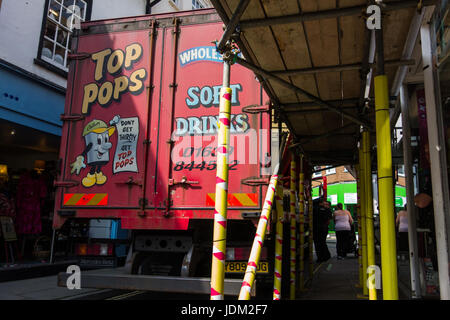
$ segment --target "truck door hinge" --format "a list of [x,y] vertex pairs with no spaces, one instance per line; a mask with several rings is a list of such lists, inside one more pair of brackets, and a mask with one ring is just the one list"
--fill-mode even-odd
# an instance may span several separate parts
[[257,177],[249,177],[241,180],[241,184],[247,185],[250,186],[254,186],[269,185],[270,181],[270,177],[265,178]]
[[199,184],[199,181],[189,181],[184,175],[180,181],[176,181],[173,179],[169,179],[169,186],[173,186],[174,185],[180,184],[184,186],[186,185]]
[[69,115],[67,114],[61,114],[60,116],[60,120],[63,121],[78,121],[86,119],[84,115],[76,114]]
[[73,187],[79,185],[79,182],[77,181],[57,181],[55,180],[53,184],[56,187],[68,187],[66,188]]
[[138,202],[139,206],[143,211],[145,207],[147,207],[149,202],[147,198],[140,198]]
[[67,58],[70,60],[83,60],[91,57],[91,53],[81,52],[79,53],[74,53],[68,54]]
[[242,108],[242,111],[246,113],[255,114],[263,112],[268,112],[271,110],[270,105],[261,105],[253,104],[255,105],[250,105]]
[[119,184],[125,184],[131,187],[131,186],[135,185],[140,186],[142,186],[142,182],[138,180],[134,180],[133,177],[129,177],[129,179],[125,181],[118,181],[114,183]]
[[173,214],[174,213],[170,211],[171,206],[173,206],[173,200],[166,198],[163,202],[164,207],[165,207],[162,212],[163,216],[166,218],[170,218]]

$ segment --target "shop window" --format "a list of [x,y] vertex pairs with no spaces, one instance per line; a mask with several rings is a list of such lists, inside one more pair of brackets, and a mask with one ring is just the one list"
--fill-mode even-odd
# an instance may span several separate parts
[[200,1],[196,0],[192,0],[192,7],[193,11],[195,9],[199,9],[204,8],[204,6]]
[[67,75],[68,67],[68,54],[70,53],[72,33],[74,29],[80,28],[80,23],[90,19],[92,0],[46,0],[45,7],[45,11],[43,19],[39,49],[37,58],[35,60],[36,63],[48,68],[62,75]]

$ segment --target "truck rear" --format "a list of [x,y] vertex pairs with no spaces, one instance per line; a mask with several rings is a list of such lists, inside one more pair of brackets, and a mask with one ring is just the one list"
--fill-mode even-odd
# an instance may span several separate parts
[[[222,60],[212,41],[220,39],[223,25],[213,9],[187,12],[83,23],[72,39],[65,112],[61,117],[64,122],[60,153],[60,171],[55,185],[57,186],[54,228],[59,229],[68,221],[80,219],[109,219],[120,222],[121,228],[131,230],[129,256],[132,260],[132,273],[174,276],[210,276],[212,231],[214,212],[219,93],[222,79]],[[232,102],[228,204],[227,273],[242,276],[267,187],[270,170],[270,114],[251,105],[265,105],[267,99],[253,73],[238,65],[233,65],[231,76]],[[269,264],[263,259],[259,272],[269,274]],[[268,256],[266,248],[263,258]]]

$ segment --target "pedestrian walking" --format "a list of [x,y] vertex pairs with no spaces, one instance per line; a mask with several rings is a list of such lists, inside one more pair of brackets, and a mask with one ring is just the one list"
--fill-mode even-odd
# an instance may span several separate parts
[[398,212],[396,219],[396,226],[398,227],[399,247],[399,251],[408,251],[409,246],[408,241],[408,223],[407,210],[407,206],[405,203],[404,209]]
[[348,251],[350,247],[350,238],[351,226],[353,222],[352,216],[348,210],[344,210],[342,203],[338,203],[337,208],[334,212],[334,220],[335,224],[336,240],[337,258],[341,259],[345,258]]
[[313,237],[317,258],[317,262],[323,262],[329,260],[331,256],[326,241],[328,233],[328,227],[329,223],[332,218],[331,210],[328,202],[323,200],[323,198],[319,198],[313,202]]

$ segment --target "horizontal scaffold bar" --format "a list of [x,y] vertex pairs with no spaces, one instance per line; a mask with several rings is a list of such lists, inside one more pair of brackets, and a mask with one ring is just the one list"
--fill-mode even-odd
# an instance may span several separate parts
[[[297,23],[305,21],[310,21],[348,16],[361,15],[365,15],[367,5],[359,5],[345,8],[338,8],[313,12],[309,12],[283,16],[246,20],[240,21],[240,27],[243,31],[253,28],[275,25]],[[406,1],[397,1],[383,2],[386,6],[382,8],[384,12],[404,9],[408,8],[417,7],[420,1],[415,0],[408,0]],[[421,5],[426,6],[436,4],[437,0],[423,0]]]

